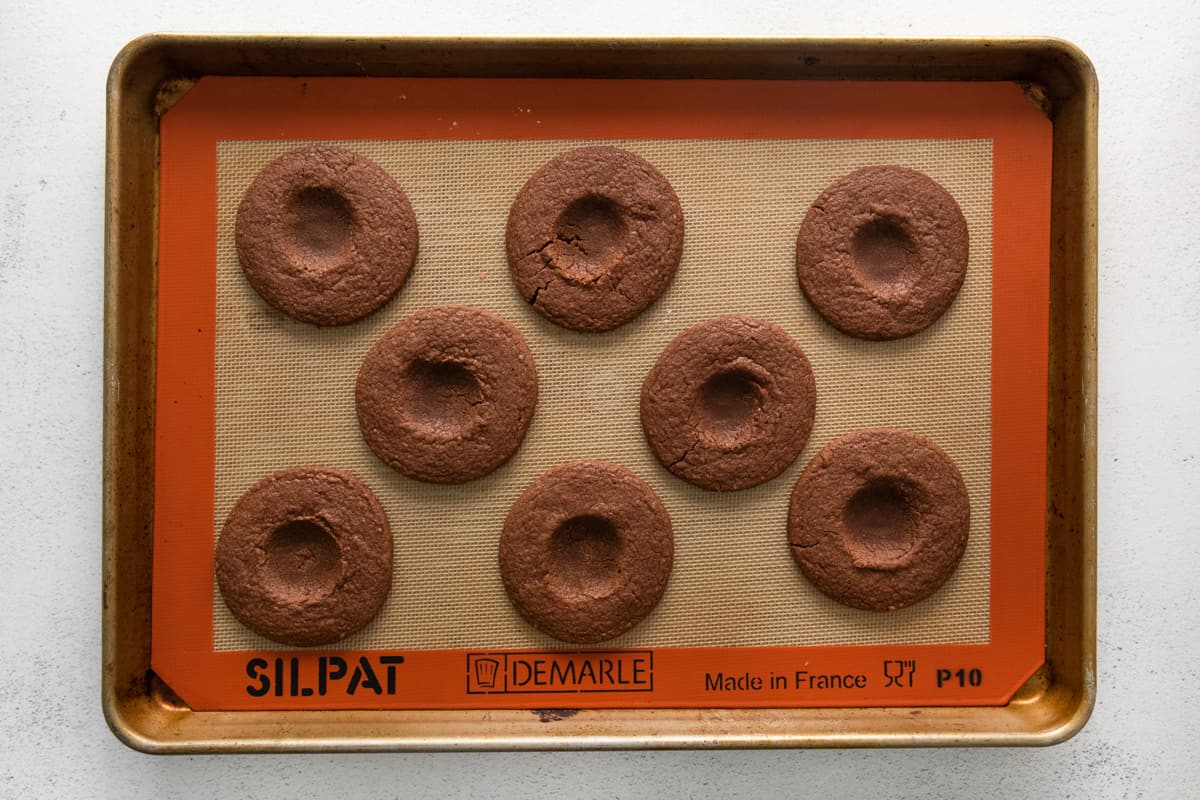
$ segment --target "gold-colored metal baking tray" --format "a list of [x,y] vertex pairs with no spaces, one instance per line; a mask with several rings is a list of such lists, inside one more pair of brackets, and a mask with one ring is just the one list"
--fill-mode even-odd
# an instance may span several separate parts
[[[107,92],[102,704],[108,724],[123,742],[145,752],[366,751],[406,750],[995,745],[1047,745],[1067,739],[1085,724],[1095,700],[1096,438],[1096,200],[1097,84],[1093,67],[1078,48],[1054,39],[467,39],[150,35],[131,42],[113,62]],[[159,117],[203,75],[669,78],[822,80],[1016,81],[1053,122],[1047,490],[1046,663],[1004,707],[729,709],[603,709],[556,717],[523,710],[196,712],[187,707],[150,669],[152,536],[154,512],[154,375]]]

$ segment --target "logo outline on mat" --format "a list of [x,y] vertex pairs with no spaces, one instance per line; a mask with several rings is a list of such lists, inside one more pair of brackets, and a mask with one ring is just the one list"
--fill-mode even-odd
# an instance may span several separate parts
[[653,650],[591,650],[585,651],[502,651],[470,652],[466,654],[466,694],[556,694],[634,692],[653,692]]

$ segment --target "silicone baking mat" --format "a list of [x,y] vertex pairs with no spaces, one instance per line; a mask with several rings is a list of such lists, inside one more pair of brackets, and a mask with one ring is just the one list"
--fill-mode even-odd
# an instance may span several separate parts
[[[1048,233],[1049,125],[1010,85],[936,87],[730,82],[206,79],[163,119],[154,666],[193,707],[453,707],[531,705],[831,705],[1001,702],[1041,661],[1044,487],[1046,237]],[[797,473],[826,441],[855,428],[880,425],[905,427],[935,439],[960,466],[971,497],[972,524],[967,553],[942,591],[911,608],[884,614],[846,608],[822,596],[799,574],[786,544],[786,502]],[[686,224],[683,262],[665,296],[634,321],[608,334],[575,334],[547,323],[522,301],[508,278],[502,238],[508,206],[525,179],[545,160],[572,147],[602,141],[631,149],[657,165],[679,193]],[[351,470],[370,485],[387,508],[395,536],[394,588],[377,620],[330,651],[288,651],[246,630],[227,612],[212,579],[212,547],[231,506],[245,489],[274,469],[317,463]],[[353,401],[354,378],[364,353],[392,324],[419,308],[448,303],[476,305],[500,313],[525,335],[539,367],[540,395],[534,422],[517,456],[493,474],[460,487],[433,486],[405,479],[374,458],[358,434]],[[241,276],[232,235],[237,204],[256,172],[274,156],[310,141],[333,141],[375,159],[407,189],[420,225],[420,255],[408,283],[384,309],[354,325],[324,330],[292,321],[261,301]],[[528,482],[557,463],[597,457],[626,465],[653,486],[671,514],[677,551],[670,585],[655,612],[627,634],[584,653],[537,633],[511,609],[499,578],[495,552],[504,514]],[[785,474],[759,487],[726,495],[706,492],[676,479],[655,462],[642,437],[637,412],[639,383],[668,340],[694,323],[725,313],[750,313],[781,325],[805,348],[819,388],[816,423],[808,448]],[[884,163],[913,167],[947,186],[967,215],[971,245],[967,279],[951,310],[929,330],[896,342],[860,342],[834,331],[805,301],[794,278],[794,236],[808,205],[827,184],[860,166]],[[578,677],[590,665],[624,665],[642,680],[600,688],[533,681],[538,658]],[[361,693],[348,690],[355,662],[381,677]],[[590,95],[594,105],[566,106],[554,89]]]

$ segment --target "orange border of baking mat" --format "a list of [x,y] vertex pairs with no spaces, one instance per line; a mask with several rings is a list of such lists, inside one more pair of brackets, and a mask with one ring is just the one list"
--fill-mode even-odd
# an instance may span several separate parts
[[[202,79],[161,121],[152,667],[193,709],[886,706],[1004,704],[1044,660],[1046,444],[1051,148],[1052,125],[1011,83],[957,83],[547,79],[261,78],[211,76]],[[984,645],[897,645],[473,653],[467,650],[212,652],[215,295],[218,139],[579,139],[583,138],[840,139],[991,139],[993,143],[992,431],[990,642]],[[905,685],[884,685],[883,660],[916,662],[915,672],[893,665]],[[565,691],[515,692],[541,684]],[[514,113],[516,107],[535,108],[538,114]]]

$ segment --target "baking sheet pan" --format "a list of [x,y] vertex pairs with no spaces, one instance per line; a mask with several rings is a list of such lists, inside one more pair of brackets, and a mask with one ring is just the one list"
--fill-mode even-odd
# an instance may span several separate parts
[[[213,713],[191,711],[146,669],[148,619],[145,545],[150,509],[128,481],[143,469],[153,377],[136,355],[154,342],[152,319],[154,204],[131,197],[131,189],[156,183],[146,142],[131,139],[186,89],[192,75],[228,72],[230,39],[153,38],[135,43],[114,65],[110,110],[108,353],[110,358],[106,402],[106,713],[118,734],[142,749],[236,749],[472,747],[758,745],[990,742],[1037,743],[1063,737],[1085,720],[1093,692],[1090,674],[1094,555],[1093,480],[1094,426],[1085,399],[1094,389],[1094,323],[1089,299],[1094,273],[1094,83],[1085,59],[1067,46],[1053,42],[941,42],[925,48],[942,56],[924,69],[916,67],[918,44],[901,42],[675,42],[665,49],[631,41],[616,47],[628,58],[615,60],[596,43],[482,42],[437,43],[400,40],[340,43],[317,39],[295,48],[289,66],[277,40],[257,39],[257,70],[340,75],[337,66],[369,52],[387,53],[371,66],[382,74],[529,75],[515,60],[541,58],[567,75],[668,77],[683,75],[734,77],[979,78],[1025,81],[1029,94],[1052,113],[1055,124],[1053,246],[1051,269],[1051,389],[1049,459],[1047,666],[1005,707],[997,709],[855,709],[830,716],[819,709],[694,711],[611,709],[585,712],[556,722],[553,735],[546,733],[540,716],[511,712],[499,730],[472,712],[288,712],[286,729],[305,731],[299,739],[277,736],[283,721],[264,712]],[[909,55],[914,64],[883,69],[883,53]],[[379,734],[384,719],[399,733]],[[562,62],[564,49],[581,57]],[[225,727],[236,719],[240,735]],[[128,611],[117,625],[116,608]],[[190,56],[193,69],[178,68]]]

